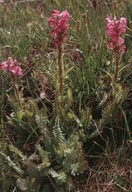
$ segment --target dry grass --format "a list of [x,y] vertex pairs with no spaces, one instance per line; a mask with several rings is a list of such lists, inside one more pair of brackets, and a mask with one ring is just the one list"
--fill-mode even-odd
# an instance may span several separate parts
[[[132,179],[132,166],[130,158],[131,154],[131,149],[127,150],[125,154],[121,157],[121,160],[116,162],[117,157],[117,149],[111,153],[111,160],[110,157],[105,153],[101,154],[97,161],[98,162],[93,163],[96,165],[88,168],[88,174],[86,183],[81,180],[81,184],[80,181],[77,184],[79,190],[77,191],[90,192],[132,192],[132,185],[131,187]],[[86,179],[86,177],[83,178]]]

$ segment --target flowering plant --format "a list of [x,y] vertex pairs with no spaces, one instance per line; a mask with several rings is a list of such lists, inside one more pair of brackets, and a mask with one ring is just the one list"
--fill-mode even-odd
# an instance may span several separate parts
[[118,21],[116,17],[115,16],[113,20],[112,21],[111,17],[107,17],[109,18],[106,18],[106,31],[110,38],[109,42],[108,40],[108,45],[111,50],[112,50],[114,54],[115,66],[113,80],[114,97],[115,95],[116,97],[117,87],[118,87],[117,85],[119,73],[119,66],[120,62],[121,54],[125,52],[126,46],[124,44],[124,39],[121,37],[119,36],[126,32],[126,19],[125,17],[121,17]]
[[[58,79],[55,86],[57,88],[56,90],[56,106],[55,104],[56,111],[61,111],[59,110],[58,109],[60,105],[62,109],[63,107],[63,97],[64,91],[63,93],[64,78],[63,73],[64,75],[63,54],[63,43],[65,38],[67,34],[67,30],[69,29],[69,16],[70,16],[67,10],[61,12],[57,10],[53,10],[52,12],[52,16],[50,17],[49,17],[48,21],[51,29],[51,35],[54,39],[54,43],[58,50],[58,66],[57,75]],[[58,87],[60,88],[58,90],[57,86]]]

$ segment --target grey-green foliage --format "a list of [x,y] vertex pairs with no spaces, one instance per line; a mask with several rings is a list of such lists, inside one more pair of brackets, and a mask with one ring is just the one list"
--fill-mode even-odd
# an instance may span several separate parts
[[76,134],[72,134],[67,141],[61,142],[58,145],[57,152],[60,157],[62,166],[62,168],[66,173],[70,173],[71,175],[75,175],[81,173],[83,173],[84,169],[85,171],[87,167],[87,162],[85,160],[82,148],[82,144],[79,140],[79,136]]
[[21,191],[25,191],[29,192],[32,191],[36,192],[37,191],[41,191],[40,188],[44,190],[44,188],[50,188],[50,186],[45,186],[43,181],[47,179],[45,178],[50,178],[51,180],[55,180],[55,185],[58,190],[62,188],[62,189],[69,190],[73,188],[74,186],[72,182],[71,175],[75,176],[76,174],[83,173],[87,168],[87,162],[85,161],[82,149],[82,146],[78,139],[80,138],[76,135],[72,135],[68,141],[60,142],[58,143],[58,147],[56,146],[56,159],[58,162],[59,167],[60,165],[59,171],[57,167],[51,167],[52,159],[50,159],[50,153],[44,150],[40,144],[36,144],[36,153],[31,155],[29,157],[25,155],[17,148],[13,145],[9,145],[9,149],[13,155],[13,157],[11,158],[2,152],[1,154],[7,162],[7,163],[10,167],[10,168],[14,173],[14,175],[12,176],[15,180],[17,188],[21,190]]
[[59,117],[56,117],[55,121],[55,125],[53,127],[53,132],[54,138],[56,142],[60,142],[65,141],[64,133],[63,133],[60,122]]

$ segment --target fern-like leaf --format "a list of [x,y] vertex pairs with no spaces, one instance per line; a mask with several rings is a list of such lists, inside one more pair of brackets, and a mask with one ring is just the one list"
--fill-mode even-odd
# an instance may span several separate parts
[[59,142],[60,141],[61,142],[65,140],[65,138],[60,126],[60,121],[58,116],[55,121],[55,124],[53,128],[53,134],[56,141]]

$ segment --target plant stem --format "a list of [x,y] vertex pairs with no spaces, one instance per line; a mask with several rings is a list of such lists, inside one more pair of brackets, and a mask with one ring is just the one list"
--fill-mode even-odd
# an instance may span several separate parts
[[19,93],[17,82],[17,80],[15,75],[11,76],[13,77],[13,81],[14,91],[15,96],[18,103],[18,106],[21,110],[21,102],[20,98]]
[[119,60],[120,56],[120,55],[118,51],[115,51],[115,63],[114,76],[114,81],[113,79],[114,83],[113,81],[114,85],[113,84],[114,92],[114,96],[116,96],[117,86],[118,79],[119,71],[119,66],[120,58]]
[[61,106],[62,106],[63,100],[63,76],[62,61],[62,49],[61,45],[58,49],[58,68],[59,82],[59,95],[61,99],[60,104],[61,102]]

